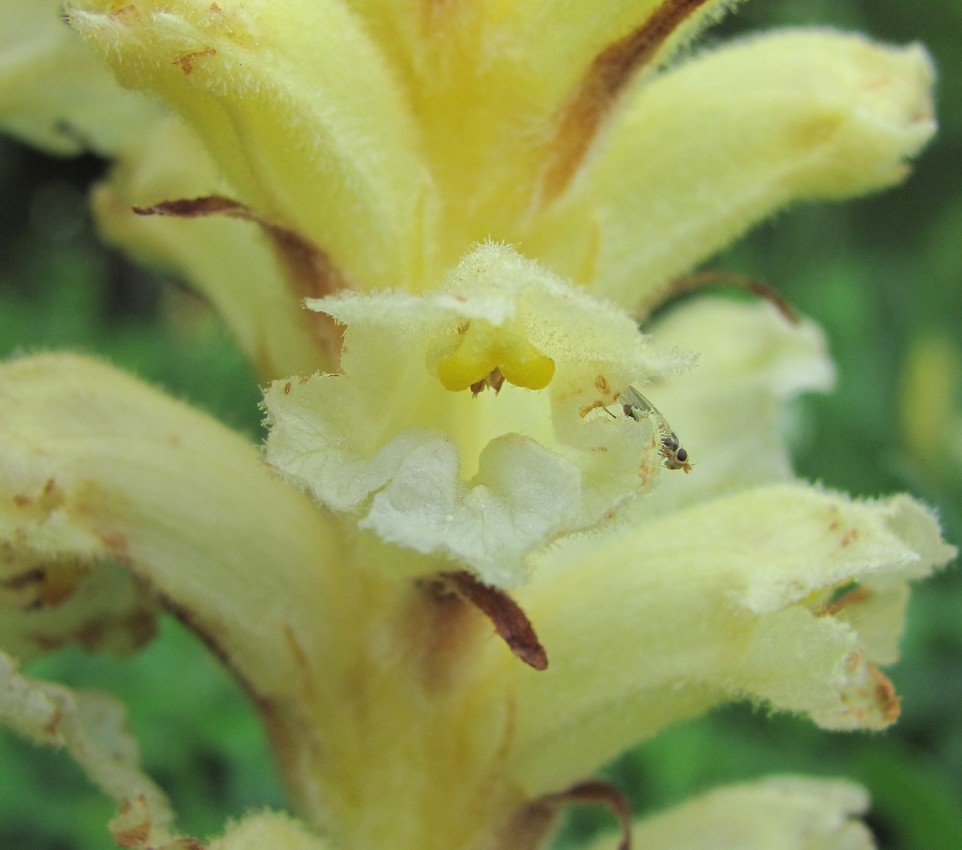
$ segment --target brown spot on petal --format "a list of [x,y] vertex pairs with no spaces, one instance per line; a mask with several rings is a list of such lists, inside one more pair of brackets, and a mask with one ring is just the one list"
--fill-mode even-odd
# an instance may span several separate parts
[[283,391],[285,395],[289,395],[291,391],[292,387],[292,381],[287,381],[283,387]]
[[593,410],[606,407],[603,401],[597,400],[589,404],[579,408],[579,417],[584,418]]
[[598,375],[595,380],[595,385],[598,390],[603,393],[607,393],[609,390],[609,385],[607,379],[602,375]]
[[39,494],[22,493],[16,494],[12,497],[15,505],[20,508],[25,509],[33,508],[38,518],[47,516],[65,503],[65,495],[58,486],[54,478],[48,478]]
[[470,572],[461,571],[441,574],[459,594],[474,605],[492,622],[496,631],[515,655],[530,666],[539,671],[547,668],[548,662],[546,651],[539,641],[530,620],[521,608],[504,590],[484,583]]
[[423,650],[421,665],[425,685],[428,692],[434,693],[451,688],[470,667],[464,663],[476,647],[476,639],[483,624],[473,606],[451,587],[451,582],[436,576],[431,578],[418,580],[415,584],[420,592],[415,599],[416,611],[412,612],[411,620],[420,623],[424,631],[419,637],[418,644]]
[[187,837],[178,838],[158,844],[154,831],[154,821],[144,795],[125,800],[118,813],[108,825],[117,845],[125,850],[206,850],[207,845],[195,838]]
[[[151,821],[144,796],[140,795],[136,798],[124,800],[119,813],[109,825],[114,839],[118,846],[127,850],[144,850],[146,843],[149,839],[151,830]],[[142,818],[128,826],[124,822],[133,818],[137,817]]]
[[63,714],[61,709],[57,708],[43,727],[44,732],[50,739],[55,740],[60,738],[60,726],[63,719]]
[[191,74],[194,68],[194,65],[198,59],[205,57],[216,55],[216,49],[212,47],[208,47],[201,50],[195,51],[181,55],[172,61],[171,64],[179,65],[182,71],[186,75]]
[[128,5],[120,8],[110,13],[110,17],[118,18],[129,17],[134,17],[139,15],[139,12],[134,4],[128,4]]
[[560,195],[581,163],[598,130],[611,111],[619,95],[637,71],[651,60],[674,30],[708,0],[665,0],[639,27],[598,54],[556,118],[554,137],[550,146],[549,163],[544,177],[543,188],[544,201],[549,201]]
[[846,658],[845,665],[846,673],[852,677],[858,677],[858,688],[848,697],[843,697],[843,702],[847,705],[844,713],[856,719],[860,724],[873,728],[878,728],[877,719],[881,719],[886,726],[894,723],[900,715],[900,701],[890,680],[873,664],[865,663],[861,652],[855,650]]
[[863,663],[862,653],[854,651],[845,659],[845,667],[846,673],[850,676],[856,672]]
[[901,708],[900,699],[897,695],[893,683],[874,665],[869,668],[874,684],[875,699],[881,710],[884,720],[889,724],[894,723],[899,717]]
[[844,533],[839,541],[842,548],[847,547],[860,538],[860,531],[856,528],[851,528]]

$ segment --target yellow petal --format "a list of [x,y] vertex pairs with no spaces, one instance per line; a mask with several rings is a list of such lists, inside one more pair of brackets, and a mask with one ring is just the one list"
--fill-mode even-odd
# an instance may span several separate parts
[[[793,201],[856,195],[891,185],[906,176],[906,160],[918,152],[935,130],[931,103],[932,65],[922,47],[887,48],[858,37],[829,32],[790,31],[752,39],[703,55],[652,81],[635,95],[582,184],[569,200],[573,208],[596,201],[595,237],[585,221],[573,216],[564,228],[564,207],[541,222],[535,250],[549,265],[570,266],[574,249],[597,255],[592,276],[600,292],[630,307],[735,239],[754,224]],[[597,248],[585,242],[597,238]]]
[[[859,819],[868,809],[868,797],[864,790],[854,784],[840,780],[782,776],[717,789],[664,812],[637,822],[632,831],[632,846],[686,850],[828,850],[870,850],[875,846],[869,831]],[[611,836],[592,843],[587,850],[606,850],[614,845]]]
[[[543,675],[519,681],[518,770],[536,790],[561,787],[665,726],[724,701],[743,698],[810,716],[819,725],[832,729],[883,728],[896,718],[899,706],[890,685],[872,663],[891,660],[892,645],[902,627],[903,604],[891,604],[890,590],[951,560],[955,550],[942,543],[935,518],[906,495],[864,504],[796,484],[759,488],[701,504],[604,540],[590,539],[553,551],[544,579],[519,591],[517,600],[538,626],[540,639],[551,652],[551,665]],[[860,606],[869,606],[870,635],[863,637],[853,626]],[[854,581],[862,592],[844,602],[832,593]],[[883,616],[890,641],[878,641]]]
[[[72,560],[87,570],[68,591],[42,605],[29,605],[17,622],[26,630],[45,624],[49,647],[66,641],[79,614],[69,612],[90,605],[92,590],[113,591],[117,583],[95,583],[97,572],[121,564],[130,576],[174,610],[219,651],[252,692],[280,703],[298,693],[299,662],[287,636],[295,633],[308,645],[322,645],[327,639],[318,632],[335,626],[323,611],[338,594],[323,586],[340,574],[330,528],[308,499],[281,482],[265,468],[255,447],[217,422],[101,363],[67,355],[45,355],[8,362],[0,368],[0,531],[8,556],[0,566],[7,587],[22,585]],[[45,621],[30,618],[46,608],[55,610]],[[129,628],[118,614],[115,625]]]
[[423,259],[422,230],[430,188],[417,153],[417,135],[398,86],[360,24],[344,4],[330,0],[285,0],[267,3],[211,2],[207,0],[143,0],[120,7],[106,0],[90,0],[70,6],[70,24],[96,48],[126,86],[155,91],[188,120],[247,205],[308,237],[327,252],[358,286],[417,285]]

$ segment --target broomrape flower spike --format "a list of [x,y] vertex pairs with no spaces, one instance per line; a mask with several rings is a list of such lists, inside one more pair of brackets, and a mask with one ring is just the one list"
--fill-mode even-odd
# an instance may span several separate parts
[[[888,47],[835,31],[789,30],[669,61],[734,3],[700,0],[582,3],[360,3],[341,0],[80,0],[66,4],[67,29],[55,0],[8,0],[0,46],[0,121],[10,131],[61,154],[89,147],[116,161],[92,202],[104,236],[140,257],[178,269],[217,309],[262,377],[269,434],[264,454],[208,417],[91,358],[45,353],[0,365],[0,647],[0,719],[22,735],[66,750],[119,806],[109,830],[127,850],[325,850],[543,848],[559,810],[572,801],[606,804],[621,822],[620,846],[720,847],[718,836],[738,832],[740,848],[865,845],[865,793],[847,783],[784,777],[721,790],[634,825],[625,798],[592,775],[610,758],[673,723],[733,699],[806,715],[825,729],[882,729],[898,717],[898,697],[879,667],[895,661],[909,585],[954,557],[930,511],[905,495],[863,502],[795,480],[776,425],[784,401],[833,382],[822,335],[810,321],[789,322],[769,305],[695,301],[639,334],[635,307],[655,304],[673,281],[763,218],[798,199],[843,198],[895,184],[933,131],[930,63],[922,47]],[[293,814],[249,814],[210,842],[180,836],[164,794],[143,774],[117,702],[33,679],[16,664],[76,641],[92,651],[130,652],[145,644],[164,610],[191,626],[231,669],[261,715],[291,798]]]

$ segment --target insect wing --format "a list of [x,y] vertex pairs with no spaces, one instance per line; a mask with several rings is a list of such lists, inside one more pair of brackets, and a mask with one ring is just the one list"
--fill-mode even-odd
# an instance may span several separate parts
[[619,394],[618,401],[623,405],[638,409],[643,414],[656,414],[660,415],[654,405],[632,386],[628,386]]

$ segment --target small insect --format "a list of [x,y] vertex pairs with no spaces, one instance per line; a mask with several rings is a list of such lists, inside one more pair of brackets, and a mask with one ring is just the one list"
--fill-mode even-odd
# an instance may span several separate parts
[[660,435],[661,444],[660,452],[665,459],[665,466],[671,470],[682,469],[687,475],[691,470],[687,450],[681,446],[677,436],[670,426],[665,418],[651,402],[633,387],[629,386],[620,393],[619,400],[625,415],[639,422],[645,417],[651,416]]

